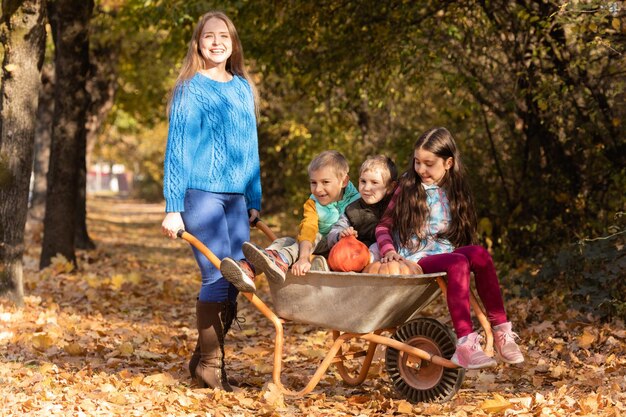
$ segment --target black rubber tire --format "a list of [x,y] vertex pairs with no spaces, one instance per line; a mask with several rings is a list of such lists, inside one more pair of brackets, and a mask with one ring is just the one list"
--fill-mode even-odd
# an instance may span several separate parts
[[[408,365],[406,359],[409,355],[388,346],[386,352],[386,370],[396,391],[402,396],[413,403],[424,402],[444,402],[452,398],[460,388],[465,376],[465,368],[447,368],[422,360],[418,370]],[[392,338],[399,341],[445,358],[450,359],[456,349],[456,338],[453,332],[446,326],[434,319],[428,318],[418,318],[405,323],[397,329]]]

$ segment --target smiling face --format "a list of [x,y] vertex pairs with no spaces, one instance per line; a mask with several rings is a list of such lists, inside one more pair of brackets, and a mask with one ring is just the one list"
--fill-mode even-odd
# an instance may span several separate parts
[[453,159],[452,157],[445,159],[436,155],[432,152],[420,148],[415,150],[414,157],[414,168],[421,180],[423,184],[430,185],[439,184],[445,175],[448,169],[452,167],[453,163]]
[[338,176],[334,169],[330,167],[322,167],[320,168],[309,172],[310,188],[311,192],[316,198],[319,203],[324,206],[337,201],[341,200],[343,187],[346,187],[349,179],[347,174],[343,177]]
[[232,39],[226,23],[222,20],[216,17],[212,17],[205,23],[200,35],[199,43],[199,47],[201,55],[205,60],[209,67],[225,66],[233,51]]
[[388,172],[385,177],[383,170],[377,168],[369,169],[361,172],[359,179],[359,184],[358,188],[362,198],[365,203],[371,205],[377,203],[383,199],[393,188]]

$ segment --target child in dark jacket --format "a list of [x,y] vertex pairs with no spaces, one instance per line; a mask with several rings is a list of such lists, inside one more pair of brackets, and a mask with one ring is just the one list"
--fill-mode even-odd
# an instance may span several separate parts
[[361,198],[355,201],[348,206],[343,214],[333,226],[327,236],[328,247],[332,248],[341,238],[353,235],[360,241],[370,248],[370,261],[379,259],[375,233],[376,227],[390,200],[397,183],[398,173],[395,163],[388,157],[383,155],[375,155],[367,158],[360,167],[358,188]]

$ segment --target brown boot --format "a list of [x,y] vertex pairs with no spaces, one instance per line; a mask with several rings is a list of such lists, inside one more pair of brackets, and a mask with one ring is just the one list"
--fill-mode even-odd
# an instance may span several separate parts
[[225,301],[225,308],[224,313],[222,317],[224,333],[224,337],[227,334],[233,322],[236,318],[238,305],[236,301],[235,302],[229,301]]
[[192,379],[195,379],[196,377],[195,371],[198,364],[200,360],[200,342],[199,337],[198,337],[194,351],[190,359],[188,366],[189,371]]
[[[226,308],[223,315],[223,332],[225,337],[229,330],[237,314],[237,302],[226,301]],[[196,368],[200,360],[200,341],[198,337],[194,351],[188,365],[189,371],[192,379],[196,379]],[[232,378],[228,377],[228,381],[231,386],[238,386],[238,381]],[[222,361],[223,367],[222,372],[226,373],[224,366],[224,361]]]
[[217,388],[222,390],[232,392],[232,388],[228,382],[224,369],[224,336],[223,319],[227,306],[225,302],[207,302],[197,301],[196,306],[197,325],[199,334],[200,358],[195,369],[195,374],[198,385],[203,388]]

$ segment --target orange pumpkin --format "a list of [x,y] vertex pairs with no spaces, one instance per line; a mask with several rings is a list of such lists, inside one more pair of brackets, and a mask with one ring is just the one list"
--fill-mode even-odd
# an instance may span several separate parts
[[380,261],[374,262],[368,265],[363,269],[363,273],[391,275],[419,275],[423,274],[422,268],[415,262],[407,260],[402,260],[398,261],[393,261],[382,263]]
[[369,262],[370,256],[368,248],[365,244],[357,240],[355,236],[351,235],[340,239],[332,248],[328,257],[328,265],[332,271],[336,271],[349,272],[349,271],[360,272]]

